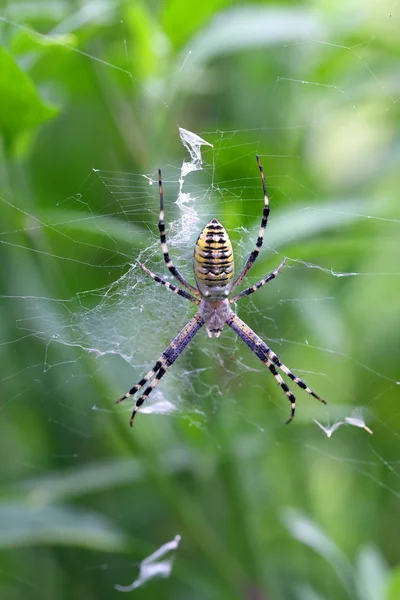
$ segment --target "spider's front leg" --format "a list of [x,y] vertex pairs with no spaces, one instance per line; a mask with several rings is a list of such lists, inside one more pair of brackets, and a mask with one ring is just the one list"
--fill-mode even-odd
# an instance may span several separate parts
[[199,292],[197,288],[188,283],[173,263],[169,254],[166,235],[164,217],[164,201],[161,169],[158,170],[159,184],[160,207],[158,227],[159,228],[161,247],[165,263],[168,269],[171,273],[189,292],[197,297],[199,296]]
[[130,420],[130,425],[132,426],[136,414],[141,406],[159,382],[168,369],[175,361],[183,351],[199,330],[204,324],[204,320],[198,312],[187,324],[177,336],[172,341],[159,358],[152,369],[134,386],[126,394],[115,402],[118,403],[133,395],[151,379],[150,383],[136,402]]
[[196,298],[189,293],[172,284],[155,274],[151,271],[144,265],[138,260],[135,261],[141,269],[152,278],[156,282],[161,284],[173,292],[187,299],[196,304],[200,304],[200,300]]
[[264,207],[258,237],[254,249],[250,254],[241,272],[233,284],[231,291],[234,291],[240,284],[248,272],[252,267],[258,256],[263,243],[264,234],[267,226],[270,209],[269,201],[263,168],[258,155],[256,155],[256,158],[260,173],[264,197]]
[[278,267],[272,272],[267,276],[252,286],[244,290],[229,300],[230,303],[234,303],[241,298],[249,295],[253,293],[259,289],[264,285],[275,278],[279,273],[285,264],[287,260],[286,256]]

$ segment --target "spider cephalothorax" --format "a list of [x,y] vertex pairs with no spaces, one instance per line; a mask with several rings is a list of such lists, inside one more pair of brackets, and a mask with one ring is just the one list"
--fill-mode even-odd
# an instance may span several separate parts
[[209,300],[204,298],[200,301],[199,312],[203,319],[205,324],[207,333],[210,338],[214,336],[218,338],[226,322],[230,315],[231,311],[228,299],[222,300]]
[[150,383],[136,402],[130,421],[131,426],[138,410],[168,369],[175,361],[204,324],[209,337],[219,337],[225,324],[232,328],[235,332],[267,367],[275,378],[291,403],[291,412],[288,423],[295,417],[295,397],[277,370],[276,366],[301,388],[323,403],[326,402],[316,394],[298,377],[289,370],[255,332],[249,327],[231,310],[230,305],[241,298],[251,294],[276,277],[286,262],[285,258],[276,270],[257,283],[232,297],[231,293],[238,287],[254,263],[261,248],[270,210],[263,169],[258,156],[256,157],[261,177],[264,195],[264,206],[260,229],[254,250],[250,254],[239,276],[234,281],[234,265],[232,245],[224,227],[214,218],[204,227],[197,240],[194,252],[194,273],[197,287],[192,286],[180,273],[170,259],[166,239],[164,220],[163,191],[161,173],[159,169],[160,214],[158,223],[162,251],[166,265],[170,272],[188,291],[183,290],[154,274],[138,261],[138,265],[153,279],[175,293],[198,305],[198,311],[162,354],[149,372],[116,403],[118,403],[133,395],[148,382]]

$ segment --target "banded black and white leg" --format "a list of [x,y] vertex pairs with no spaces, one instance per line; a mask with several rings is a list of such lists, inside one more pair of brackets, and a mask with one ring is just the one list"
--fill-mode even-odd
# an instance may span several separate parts
[[175,278],[188,290],[197,297],[200,295],[198,289],[190,284],[186,280],[175,266],[172,261],[169,254],[166,237],[164,218],[164,211],[163,190],[161,169],[158,170],[159,182],[160,210],[158,226],[160,235],[161,248],[163,253],[164,260],[168,269]]
[[137,393],[148,381],[151,381],[142,394],[137,400],[130,419],[130,424],[132,427],[135,416],[139,409],[150,394],[157,385],[168,369],[176,360],[196,334],[204,324],[204,320],[198,312],[186,325],[172,341],[156,362],[153,368],[134,386],[122,397],[116,401],[117,404]]
[[268,221],[268,217],[270,212],[269,199],[267,191],[264,172],[258,155],[255,155],[260,172],[264,197],[264,206],[262,218],[259,232],[255,247],[249,256],[241,272],[232,285],[232,291],[238,287],[256,260],[258,256],[263,243],[263,238]]
[[197,305],[200,304],[200,299],[196,298],[187,292],[172,284],[155,274],[151,271],[137,259],[136,262],[140,268],[154,280],[173,292],[189,300]]
[[291,415],[287,422],[288,423],[292,421],[295,413],[296,399],[295,397],[276,369],[275,365],[302,389],[325,405],[327,403],[307,386],[308,385],[283,364],[278,357],[257,334],[236,315],[233,312],[230,317],[226,322],[235,332],[248,346],[268,368],[273,375],[288,398],[291,404]]
[[287,260],[286,256],[284,259],[276,269],[263,279],[252,286],[244,290],[229,300],[230,304],[231,303],[235,302],[241,298],[249,295],[253,293],[259,289],[264,285],[275,278],[281,270],[285,264]]

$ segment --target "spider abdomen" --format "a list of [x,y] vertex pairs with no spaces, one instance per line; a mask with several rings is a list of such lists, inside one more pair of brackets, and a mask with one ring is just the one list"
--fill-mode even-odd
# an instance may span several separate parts
[[229,294],[233,283],[234,265],[232,246],[230,239],[224,227],[219,223],[217,219],[213,219],[204,227],[197,240],[194,253],[194,273],[198,289],[205,298],[212,300],[226,298]]

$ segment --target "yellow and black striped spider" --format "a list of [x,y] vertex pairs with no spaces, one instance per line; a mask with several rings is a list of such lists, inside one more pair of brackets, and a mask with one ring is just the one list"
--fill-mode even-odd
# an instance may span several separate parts
[[137,400],[130,419],[130,426],[133,423],[136,413],[169,368],[176,360],[204,324],[209,337],[219,337],[225,324],[232,328],[266,366],[275,378],[291,403],[291,413],[287,423],[293,420],[295,413],[295,397],[275,367],[277,367],[300,387],[312,396],[325,404],[327,403],[311,390],[307,384],[289,370],[255,332],[242,321],[231,309],[230,305],[243,297],[251,294],[276,277],[286,263],[286,257],[276,270],[254,285],[229,298],[245,277],[255,262],[261,248],[270,210],[263,168],[257,155],[256,157],[261,177],[264,196],[264,206],[260,229],[254,250],[250,254],[239,276],[233,282],[234,266],[232,244],[225,229],[215,217],[204,227],[197,240],[194,252],[194,274],[197,288],[187,282],[174,265],[169,255],[166,238],[164,220],[163,189],[160,169],[159,177],[160,212],[158,225],[162,251],[166,265],[172,275],[189,291],[185,291],[154,274],[137,260],[137,264],[153,279],[175,293],[198,305],[199,309],[195,316],[191,319],[161,355],[151,370],[116,403],[118,403],[133,395],[150,380],[152,380]]

